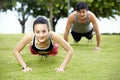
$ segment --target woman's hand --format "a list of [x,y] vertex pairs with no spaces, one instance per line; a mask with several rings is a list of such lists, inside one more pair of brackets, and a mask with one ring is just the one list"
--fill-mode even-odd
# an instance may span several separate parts
[[23,70],[23,72],[28,72],[32,71],[32,69],[28,67],[25,67]]

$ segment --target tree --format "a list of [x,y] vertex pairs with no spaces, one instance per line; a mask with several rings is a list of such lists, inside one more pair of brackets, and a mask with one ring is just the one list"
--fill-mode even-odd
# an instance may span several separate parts
[[21,5],[21,7],[17,8],[14,9],[18,12],[19,15],[19,19],[18,19],[20,23],[22,26],[22,33],[24,33],[25,29],[25,23],[27,20],[29,15],[33,15],[31,16],[35,17],[39,15],[43,15],[49,18],[50,20],[51,29],[55,31],[55,26],[58,20],[62,15],[63,17],[67,15],[66,12],[67,14],[67,6],[63,6],[66,5],[67,5],[67,1],[68,0],[65,0],[66,2],[64,2],[60,0],[17,0]]
[[92,3],[88,3],[89,7],[90,10],[94,12],[97,17],[103,17],[103,18],[107,17],[107,18],[111,17],[115,18],[115,15],[120,15],[120,5],[118,1],[116,0],[93,0],[93,2]]
[[[17,11],[18,15],[18,19],[22,27],[22,33],[26,32],[25,31],[25,23],[28,19],[28,18],[31,14],[34,18],[35,17],[39,15],[42,15],[47,16],[50,20],[50,22],[52,30],[54,30],[53,26],[57,23],[53,23],[54,20],[55,22],[55,18],[60,19],[58,17],[60,16],[57,15],[58,16],[54,15],[52,14],[54,14],[53,11],[54,11],[56,15],[58,13],[59,12],[55,12],[59,10],[56,9],[56,11],[54,10],[53,10],[54,4],[56,6],[61,4],[62,3],[60,2],[65,3],[60,0],[55,1],[57,0],[16,0],[18,1],[13,3],[15,3],[17,4],[15,5],[20,4],[20,7],[15,6],[11,5],[10,4],[10,8],[8,3],[7,6],[3,7],[2,10],[3,11],[5,11],[9,9],[11,10],[14,9]],[[2,2],[5,4],[6,2],[7,4],[7,0]],[[12,3],[12,0],[10,0],[9,3]]]
[[[11,10],[14,9],[17,11],[19,17],[18,18],[19,21],[22,26],[22,33],[24,33],[25,29],[25,23],[30,15],[33,15],[31,16],[35,17],[39,15],[43,15],[49,18],[50,20],[50,22],[52,30],[55,30],[55,26],[57,22],[59,19],[59,18],[63,17],[67,17],[68,15],[68,1],[70,1],[70,10],[72,7],[74,11],[75,4],[80,0],[6,0],[1,0],[0,3],[0,9],[1,11],[5,11],[9,9]],[[120,15],[120,4],[119,0],[82,0],[80,1],[84,1],[87,2],[89,9],[89,10],[93,11],[98,18],[101,17],[114,17],[114,14]],[[15,4],[20,4],[21,6],[19,7],[15,6]],[[104,6],[101,6],[102,5]]]
[[0,0],[0,11],[7,11],[8,9],[12,10],[12,9],[16,4],[16,0]]
[[[32,8],[29,9],[32,9],[34,13],[32,14],[35,18],[37,15],[43,15],[47,16],[50,20],[51,28],[54,32],[55,30],[55,26],[59,18],[63,16],[63,17],[68,15],[66,14],[67,12],[67,8],[68,10],[67,5],[67,0],[61,1],[63,0],[38,0],[36,1],[35,1],[34,5],[32,4],[28,4],[28,6]],[[32,5],[34,6],[31,6]]]

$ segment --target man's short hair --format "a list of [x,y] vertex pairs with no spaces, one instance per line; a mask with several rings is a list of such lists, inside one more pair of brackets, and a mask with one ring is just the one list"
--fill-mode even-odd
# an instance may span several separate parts
[[88,6],[87,6],[86,2],[78,2],[75,6],[75,10],[78,11],[81,9],[85,9],[88,10]]

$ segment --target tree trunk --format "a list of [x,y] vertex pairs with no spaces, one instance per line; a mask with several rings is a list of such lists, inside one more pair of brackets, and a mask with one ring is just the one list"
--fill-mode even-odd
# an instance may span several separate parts
[[50,8],[50,22],[52,32],[53,30],[53,18],[52,20],[53,16],[53,6],[52,5],[53,3],[51,1]]
[[25,24],[27,20],[27,18],[26,20],[24,15],[22,15],[22,18],[24,19],[20,20],[20,18],[18,19],[22,27],[21,26],[22,30],[22,33],[25,33]]
[[22,25],[22,33],[25,33],[25,27],[26,26]]

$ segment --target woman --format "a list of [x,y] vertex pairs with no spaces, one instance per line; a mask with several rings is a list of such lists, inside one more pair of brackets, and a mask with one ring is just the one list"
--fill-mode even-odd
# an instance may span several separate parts
[[64,72],[64,70],[67,64],[70,60],[73,53],[73,49],[61,36],[54,32],[49,29],[49,25],[47,20],[43,17],[39,17],[34,21],[33,26],[33,32],[30,33],[25,35],[23,38],[17,45],[14,49],[14,54],[16,58],[22,67],[23,68],[23,72],[27,72],[32,71],[32,69],[26,65],[26,64],[22,58],[22,55],[21,57],[20,53],[27,44],[30,44],[30,50],[32,54],[47,55],[56,55],[58,51],[58,44],[62,46],[65,50],[67,52],[66,56],[63,61],[59,67],[55,69],[57,73],[58,72]]

